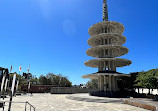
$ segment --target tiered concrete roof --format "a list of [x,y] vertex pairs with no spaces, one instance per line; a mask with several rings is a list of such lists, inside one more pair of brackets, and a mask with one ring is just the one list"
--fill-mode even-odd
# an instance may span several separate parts
[[114,39],[114,45],[123,45],[126,41],[126,37],[122,35],[115,33],[99,33],[101,34],[94,35],[88,39],[88,45],[91,46],[97,46],[98,45],[96,41],[102,39],[106,39],[110,37],[110,38]]
[[98,46],[97,46],[90,48],[86,51],[86,54],[89,56],[95,57],[99,57],[99,54],[101,50],[108,49],[112,49],[113,51],[113,57],[119,57],[128,53],[129,50],[127,50],[129,49],[123,46],[117,45],[100,45]]
[[113,61],[117,64],[114,65],[117,67],[121,67],[129,65],[132,63],[131,61],[127,59],[117,58],[100,58],[96,59],[93,59],[85,62],[84,64],[87,66],[95,68],[98,68],[98,64],[101,62],[108,61]]
[[89,31],[88,31],[91,36],[99,34],[102,28],[105,27],[110,27],[108,26],[113,27],[116,29],[113,33],[115,33],[122,34],[124,31],[124,27],[121,23],[113,21],[102,21],[104,22],[100,22],[93,25],[89,28]]
[[121,34],[124,32],[124,27],[121,23],[112,21],[102,21],[104,22],[100,22],[91,26],[89,30],[89,34],[92,36],[88,41],[88,45],[93,46],[86,51],[86,52],[88,56],[97,57],[100,59],[93,59],[88,61],[84,63],[86,66],[99,68],[101,62],[104,62],[104,66],[101,67],[106,67],[105,64],[105,62],[110,61],[115,62],[112,64],[115,64],[115,67],[121,67],[129,65],[132,63],[131,61],[126,59],[116,58],[114,57],[119,57],[128,53],[128,48],[120,45],[124,44],[126,41],[126,37]]

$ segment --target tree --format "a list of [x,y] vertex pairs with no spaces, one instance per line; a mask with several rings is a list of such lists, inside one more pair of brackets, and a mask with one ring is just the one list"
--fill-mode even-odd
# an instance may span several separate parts
[[51,85],[51,80],[48,78],[47,78],[43,75],[42,74],[39,78],[39,84],[42,85]]
[[33,78],[30,80],[31,84],[39,84],[39,82],[37,78]]
[[120,91],[132,90],[133,88],[132,77],[123,76],[119,78],[118,77],[117,83],[118,81],[118,87]]
[[72,82],[69,81],[68,77],[64,77],[60,74],[56,75],[52,73],[48,73],[46,76],[47,79],[50,80],[51,85],[56,85],[62,87],[71,87],[72,86]]
[[146,72],[143,71],[138,73],[138,77],[137,75],[136,82],[138,82],[134,85],[137,86],[144,88],[148,88],[149,90],[149,95],[150,93],[150,89],[158,88],[158,84],[157,86],[158,82],[158,69],[153,69],[151,70],[150,70]]
[[98,79],[91,79],[91,80],[86,83],[86,84],[88,88],[93,88],[91,89],[95,88],[98,88]]

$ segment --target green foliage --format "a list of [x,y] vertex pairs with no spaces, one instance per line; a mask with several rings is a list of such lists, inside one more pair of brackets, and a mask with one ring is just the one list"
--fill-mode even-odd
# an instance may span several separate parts
[[56,75],[52,73],[50,73],[45,76],[41,75],[39,78],[39,84],[44,85],[54,85],[62,87],[71,87],[72,86],[72,82],[69,81],[67,77],[64,77],[60,74]]
[[158,88],[158,69],[153,69],[151,70],[150,70],[146,72],[143,71],[138,73],[138,75],[135,82],[138,82],[134,85],[136,86],[140,86],[139,87],[151,89]]
[[39,78],[39,84],[42,85],[51,85],[51,80],[47,78],[43,75],[42,74]]
[[133,85],[130,77],[123,76],[119,78],[118,78],[117,82],[118,80],[118,87],[121,91],[129,89],[132,89],[133,87]]
[[89,81],[86,83],[86,84],[88,88],[97,88],[98,86],[98,79],[93,79]]
[[36,78],[34,78],[30,80],[31,84],[39,84],[39,80]]
[[[46,76],[42,75],[38,78],[33,78],[29,80],[31,83],[31,84],[35,84],[38,85],[36,84],[45,85],[55,85],[61,87],[70,87],[72,86],[72,82],[69,81],[67,77],[64,77],[60,74],[56,75],[52,73],[47,74]],[[28,81],[22,76],[18,74],[16,74],[16,79],[20,80],[19,81],[19,90],[21,87],[22,86],[26,84],[28,84]],[[9,75],[10,79],[9,85],[11,88],[12,84],[13,76],[15,74],[11,74]]]

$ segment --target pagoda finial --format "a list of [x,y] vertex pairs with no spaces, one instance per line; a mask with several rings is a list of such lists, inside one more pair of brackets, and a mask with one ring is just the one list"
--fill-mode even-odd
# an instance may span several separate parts
[[108,11],[107,0],[103,0],[103,21],[108,21]]

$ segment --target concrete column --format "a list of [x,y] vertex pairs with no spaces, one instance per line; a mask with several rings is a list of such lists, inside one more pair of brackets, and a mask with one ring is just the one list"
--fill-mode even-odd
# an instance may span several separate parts
[[100,92],[100,75],[98,78],[98,89]]
[[106,61],[104,61],[104,70],[106,70]]
[[100,63],[98,63],[98,71],[100,71]]
[[115,71],[114,61],[113,60],[111,65],[112,67],[112,71]]
[[99,91],[101,91],[101,76],[99,76],[99,83],[100,87],[99,85]]
[[113,60],[113,71],[115,71],[115,67],[114,62]]
[[102,62],[100,62],[100,71],[102,71],[103,67],[102,66]]
[[105,39],[103,39],[103,45],[105,45]]
[[117,79],[117,77],[115,77],[115,91],[118,91]]
[[109,44],[111,44],[111,38],[109,38]]
[[113,50],[111,48],[111,56],[114,57],[113,54]]
[[113,76],[111,76],[111,90],[112,92],[114,88],[113,87]]
[[112,60],[110,65],[111,71],[113,71],[113,62]]
[[102,70],[101,69],[101,63],[99,63],[98,66],[98,71]]
[[116,86],[114,85],[116,85],[115,81],[116,83],[115,78],[115,76],[112,76],[112,85],[113,91],[116,91]]
[[116,72],[116,63],[114,61],[114,69]]
[[101,63],[101,71],[103,71],[103,67],[104,63],[102,61]]
[[102,58],[102,48],[100,51],[100,58]]
[[111,58],[112,56],[112,49],[109,50],[110,54],[109,54]]
[[102,49],[102,59],[104,56],[104,49]]
[[106,76],[104,76],[104,91],[107,91],[107,86],[106,88],[107,85]]
[[103,37],[101,40],[103,46]]
[[108,48],[108,57],[110,57],[110,50]]
[[107,82],[106,87],[107,91],[109,91],[109,75],[107,75],[106,78],[106,84]]
[[111,76],[109,74],[109,91],[112,91],[112,86],[111,81],[112,83],[111,79]]
[[108,70],[110,70],[110,61],[108,61]]
[[105,77],[101,76],[101,91],[104,91],[104,78]]
[[107,39],[106,37],[105,44],[106,46],[107,44]]
[[111,44],[113,44],[113,37],[111,40]]
[[102,50],[104,50],[103,57],[105,57],[105,49]]
[[110,53],[110,49],[108,49],[108,56],[109,58],[111,54]]
[[105,51],[105,57],[109,56],[108,55],[107,56],[108,52],[106,48]]

